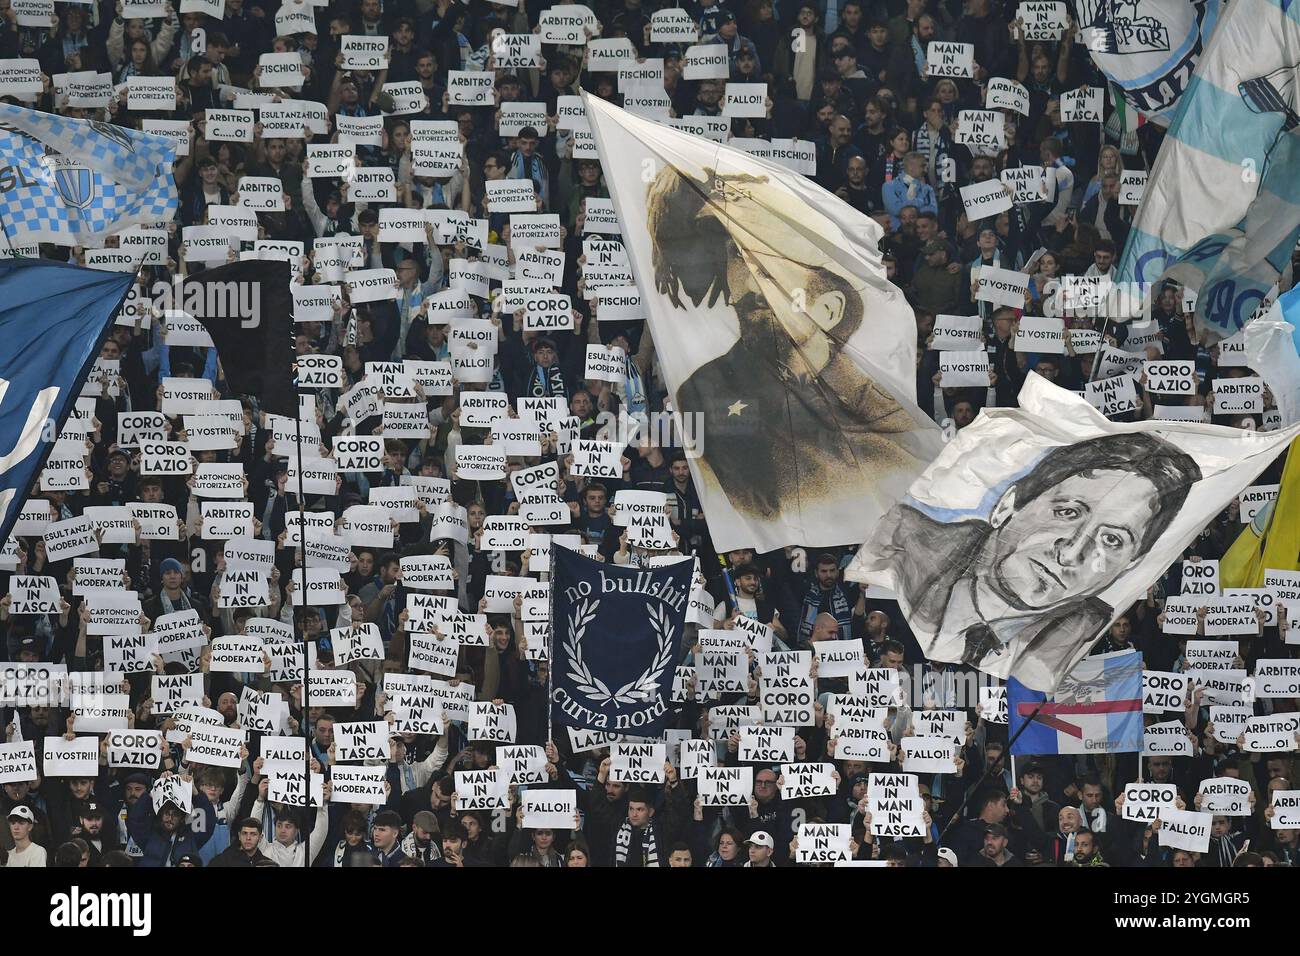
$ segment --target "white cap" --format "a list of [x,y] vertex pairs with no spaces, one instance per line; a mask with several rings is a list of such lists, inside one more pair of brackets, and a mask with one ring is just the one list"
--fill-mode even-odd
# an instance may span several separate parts
[[746,841],[746,843],[774,849],[774,842],[772,836],[764,831],[755,831]]
[[957,856],[953,849],[946,847],[941,847],[937,852],[938,859],[944,860],[954,867],[959,867]]
[[34,814],[30,808],[24,805],[16,805],[8,812],[8,818],[12,819],[16,817],[25,820],[34,824],[35,820]]

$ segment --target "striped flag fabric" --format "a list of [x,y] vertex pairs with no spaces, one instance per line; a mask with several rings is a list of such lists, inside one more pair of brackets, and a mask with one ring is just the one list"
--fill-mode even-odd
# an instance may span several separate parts
[[1168,277],[1198,292],[1195,317],[1198,340],[1207,345],[1233,335],[1250,320],[1277,282],[1300,236],[1300,87],[1295,76],[1300,63],[1300,6],[1277,0],[1235,0],[1221,16],[1181,100],[1152,169],[1123,254],[1117,266],[1117,281],[1133,281],[1151,288]]
[[1128,110],[1159,126],[1167,126],[1172,120],[1200,56],[1220,14],[1220,0],[1128,0],[1122,3],[1111,0],[1070,0],[1075,19],[1080,28],[1078,40],[1086,45],[1096,66],[1120,92]]

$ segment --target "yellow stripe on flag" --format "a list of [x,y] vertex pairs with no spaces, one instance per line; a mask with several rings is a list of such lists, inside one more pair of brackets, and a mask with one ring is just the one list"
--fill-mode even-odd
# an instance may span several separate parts
[[1288,453],[1276,500],[1260,510],[1234,542],[1219,563],[1221,584],[1223,588],[1262,587],[1265,569],[1292,571],[1300,570],[1300,454],[1294,441]]

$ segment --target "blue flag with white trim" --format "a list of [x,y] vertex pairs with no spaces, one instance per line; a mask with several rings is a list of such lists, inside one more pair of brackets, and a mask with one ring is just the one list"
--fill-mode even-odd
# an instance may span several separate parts
[[693,574],[693,563],[689,558],[660,568],[638,568],[593,560],[560,545],[553,545],[551,680],[553,721],[572,727],[637,736],[660,736],[672,717],[672,694]]
[[59,429],[63,426],[99,353],[99,347],[116,316],[135,277],[131,274],[93,270],[47,260],[21,259],[0,262],[0,402],[0,544],[5,543]]
[[0,174],[0,227],[8,238],[10,247],[44,241],[65,246],[95,244],[110,234],[132,225],[164,223],[172,220],[179,204],[172,169],[176,145],[165,137],[143,133],[102,122],[74,119],[0,103],[0,155],[4,155],[4,167]]

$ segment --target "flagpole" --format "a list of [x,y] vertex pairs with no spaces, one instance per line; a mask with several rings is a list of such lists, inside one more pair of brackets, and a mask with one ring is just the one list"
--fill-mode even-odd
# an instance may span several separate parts
[[1095,380],[1098,369],[1099,358],[1102,354],[1105,347],[1105,336],[1110,320],[1108,312],[1104,317],[1103,327],[1101,331],[1098,346],[1098,350],[1094,354],[1094,358],[1088,381],[1091,382]]
[[11,254],[11,258],[16,258],[20,257],[15,253],[13,240],[8,231],[8,227],[3,216],[0,216],[0,233],[3,233],[6,241],[6,247]]
[[960,805],[950,818],[940,835],[938,843],[942,845],[944,839],[956,822],[960,820],[972,794],[978,791],[985,781],[998,772],[1004,761],[1010,753],[1012,747],[1019,737],[1033,722],[1051,695],[1047,694],[1037,705],[1034,710],[1010,739],[1002,754],[998,757],[974,786],[967,788]]
[[555,603],[555,569],[556,557],[554,535],[551,537],[548,578],[550,586],[548,590],[549,598],[549,618],[547,660],[547,680],[546,711],[547,741],[553,743],[552,713],[553,703],[552,699],[553,691],[553,673],[555,625],[554,607]]
[[[308,705],[308,681],[309,661],[305,622],[302,614],[297,614],[301,636],[303,663],[301,682],[302,690],[302,721],[305,740],[305,792],[303,829],[304,847],[304,868],[311,868],[311,833],[314,823],[310,799],[311,782],[312,738]],[[298,485],[295,496],[300,518],[299,528],[300,592],[304,610],[307,591],[305,536],[305,496],[303,490],[303,469],[301,415],[301,397],[295,363],[291,370],[294,375],[296,450],[297,474]]]
[[738,609],[738,603],[736,599],[736,592],[730,569],[724,554],[716,553],[722,570],[723,578],[726,586],[731,605],[728,610],[728,616],[730,616],[730,612]]

